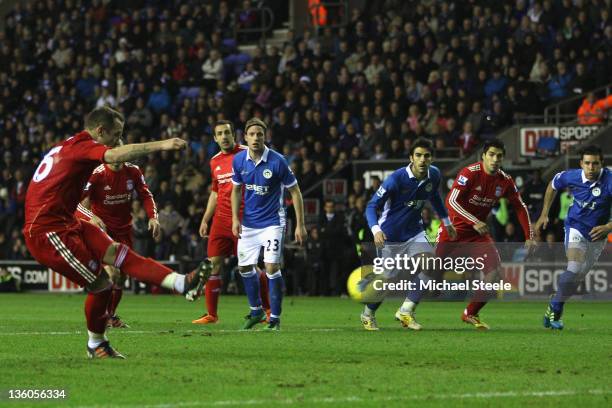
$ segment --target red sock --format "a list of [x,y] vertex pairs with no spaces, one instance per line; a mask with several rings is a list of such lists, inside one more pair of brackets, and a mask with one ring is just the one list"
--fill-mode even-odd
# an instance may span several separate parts
[[115,285],[113,285],[112,289],[112,293],[110,297],[107,312],[109,316],[114,316],[116,312],[117,307],[122,297],[123,289]]
[[96,293],[88,293],[86,298],[84,307],[88,330],[94,333],[103,334],[106,329],[106,322],[108,316],[106,312],[111,294],[110,288]]
[[468,304],[468,305],[466,309],[467,311],[467,315],[477,315],[481,309],[485,306],[487,302],[483,302],[473,301]]
[[260,286],[260,294],[262,302],[262,306],[265,310],[269,310],[270,308],[269,292],[268,285],[268,279],[265,272],[258,272],[259,274]]
[[206,283],[205,288],[205,300],[208,314],[217,317],[217,311],[218,301],[220,294],[222,284],[222,280],[220,276],[216,275],[212,275]]
[[116,261],[114,266],[121,269],[122,272],[140,281],[155,285],[160,286],[164,278],[169,274],[173,272],[173,270],[150,258],[145,258],[139,255],[124,245],[121,245],[117,253]]

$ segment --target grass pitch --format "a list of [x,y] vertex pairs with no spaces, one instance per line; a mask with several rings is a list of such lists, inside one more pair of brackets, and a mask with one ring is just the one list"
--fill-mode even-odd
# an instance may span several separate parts
[[13,406],[156,407],[301,405],[306,406],[539,406],[612,406],[612,303],[590,303],[570,302],[565,315],[566,331],[553,333],[540,327],[544,303],[494,303],[487,306],[482,316],[493,328],[488,332],[478,332],[458,319],[464,305],[460,303],[423,302],[417,315],[424,328],[423,332],[406,332],[392,318],[399,301],[389,299],[377,313],[381,332],[365,332],[358,321],[362,306],[346,299],[307,298],[285,298],[281,332],[240,331],[243,315],[248,311],[245,297],[221,297],[219,324],[211,326],[196,326],[189,323],[203,312],[202,299],[191,305],[178,296],[124,296],[118,312],[133,328],[109,332],[111,343],[129,358],[125,361],[107,360],[88,361],[85,356],[86,330],[84,324],[82,295],[27,295],[0,295],[0,379],[1,405],[7,404],[7,389],[67,389],[68,399],[45,402],[20,400]]

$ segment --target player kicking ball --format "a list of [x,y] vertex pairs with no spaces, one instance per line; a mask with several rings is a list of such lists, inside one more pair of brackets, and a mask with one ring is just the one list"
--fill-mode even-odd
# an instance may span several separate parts
[[[231,121],[221,120],[214,125],[214,140],[222,150],[210,159],[210,167],[212,178],[212,190],[199,229],[199,233],[202,238],[208,237],[207,248],[207,255],[212,265],[211,275],[205,286],[205,300],[207,313],[191,322],[195,324],[213,324],[219,321],[217,311],[219,299],[222,286],[222,272],[225,259],[230,256],[235,256],[238,239],[232,232],[232,221],[231,198],[232,186],[231,179],[233,174],[232,167],[232,162],[236,154],[247,149],[248,147],[236,144],[234,127]],[[268,283],[265,273],[258,273],[260,284],[260,293],[265,313],[269,315]],[[210,234],[208,231],[211,220]]]
[[[260,286],[256,268],[262,246],[265,269],[269,282],[269,291],[271,314],[266,330],[279,331],[283,291],[283,279],[281,269],[281,263],[286,221],[284,202],[284,188],[289,189],[296,214],[295,240],[301,245],[306,237],[302,196],[296,179],[284,157],[264,145],[266,124],[258,118],[252,118],[245,124],[245,139],[248,149],[236,154],[233,160],[232,192],[231,197],[232,221],[232,233],[238,238],[238,264],[251,310],[245,320],[244,329],[250,329],[262,320],[265,316],[260,295]],[[244,191],[244,209],[241,223],[240,217],[240,209]]]
[[[161,233],[160,225],[157,216],[157,208],[152,195],[138,166],[131,163],[120,163],[102,164],[95,169],[84,189],[83,198],[77,209],[76,216],[102,228],[116,242],[126,245],[133,250],[132,221],[132,202],[135,195],[140,199],[149,219],[148,226],[154,238],[158,238]],[[118,328],[129,328],[129,326],[115,313],[122,298],[126,275],[113,266],[105,265],[105,269],[113,284],[112,291],[107,309],[107,327]],[[123,146],[123,141],[119,138],[115,146]]]
[[548,215],[557,191],[569,188],[574,199],[564,223],[565,231],[565,248],[568,261],[566,270],[558,277],[556,293],[552,296],[543,320],[544,327],[556,330],[562,330],[564,325],[561,319],[565,303],[575,292],[599,257],[606,244],[606,238],[612,230],[612,222],[609,221],[612,202],[612,174],[609,169],[603,167],[604,158],[601,149],[596,146],[587,146],[580,150],[580,169],[572,169],[557,173],[546,188],[542,212],[535,226],[536,233],[547,227],[549,220]]
[[[436,256],[441,258],[456,257],[484,258],[484,272],[486,282],[495,282],[501,270],[501,262],[499,254],[487,227],[486,220],[492,209],[502,197],[507,198],[514,208],[516,212],[525,237],[525,246],[529,254],[535,247],[528,211],[511,176],[500,170],[505,153],[504,143],[498,140],[491,140],[484,143],[480,162],[469,165],[459,172],[446,199],[446,204],[452,223],[456,227],[457,237],[455,241],[444,224],[440,226]],[[497,293],[491,290],[477,290],[461,316],[462,320],[480,330],[488,330],[489,326],[480,320],[479,312]]]
[[[451,223],[439,193],[441,175],[438,168],[431,165],[433,157],[433,148],[431,142],[425,139],[417,139],[412,145],[410,151],[410,162],[408,166],[398,169],[389,176],[371,198],[366,209],[366,217],[374,238],[377,254],[381,258],[432,256],[434,247],[427,240],[422,223],[421,212],[426,201],[430,201],[437,213],[442,219],[451,237],[456,233]],[[420,330],[421,326],[416,320],[414,315],[416,307],[426,290],[422,289],[420,281],[430,280],[426,270],[421,270],[412,281],[416,283],[417,289],[408,292],[406,299],[394,316],[404,327],[414,330]],[[382,302],[366,304],[360,319],[365,330],[379,330],[375,315]],[[401,272],[398,270],[385,271],[388,278],[396,276]],[[383,210],[379,217],[378,210]]]
[[107,308],[111,294],[112,284],[101,265],[111,265],[133,278],[184,294],[193,289],[201,289],[205,281],[204,272],[199,268],[186,275],[179,274],[150,258],[141,257],[124,244],[114,241],[100,228],[88,222],[83,222],[74,216],[84,188],[95,167],[102,163],[121,163],[158,151],[182,150],[188,142],[178,138],[111,148],[121,136],[125,122],[122,114],[108,107],[99,107],[89,113],[85,120],[85,130],[59,143],[47,153],[36,170],[27,191],[25,203],[25,221],[23,232],[30,254],[40,263],[52,269],[85,288],[88,293],[85,302],[85,311],[88,333],[87,353],[90,358],[125,358],[112,348],[106,336]]

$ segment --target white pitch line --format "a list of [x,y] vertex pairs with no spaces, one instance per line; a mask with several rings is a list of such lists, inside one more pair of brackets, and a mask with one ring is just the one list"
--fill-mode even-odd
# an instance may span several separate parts
[[273,399],[229,400],[207,401],[191,401],[146,405],[139,404],[137,405],[102,405],[80,406],[77,408],[93,408],[116,407],[130,408],[134,407],[143,408],[165,408],[180,407],[203,406],[229,406],[264,405],[323,404],[358,403],[430,400],[492,399],[499,398],[533,397],[537,398],[542,397],[554,397],[588,395],[607,395],[612,394],[612,389],[607,390],[595,389],[590,390],[559,390],[537,391],[508,391],[453,394],[437,394],[402,396],[376,397],[369,397],[365,398],[356,396],[303,399],[283,399],[279,400]]
[[[231,333],[253,333],[262,332],[259,330],[227,329],[215,330],[213,331],[177,330],[114,330],[107,330],[107,333],[122,334],[196,334]],[[52,331],[48,332],[20,332],[4,333],[0,332],[0,336],[36,336],[49,335],[53,336],[70,335],[82,335],[87,333],[83,331]],[[343,329],[335,328],[315,328],[311,329],[295,329],[283,330],[283,332],[291,333],[300,332],[331,332],[340,331]]]

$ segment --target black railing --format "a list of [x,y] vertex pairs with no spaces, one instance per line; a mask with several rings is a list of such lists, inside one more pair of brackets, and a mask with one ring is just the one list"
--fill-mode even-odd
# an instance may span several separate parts
[[[265,44],[268,32],[274,27],[274,13],[272,9],[268,7],[257,7],[239,11],[234,14],[234,39],[238,41],[241,34],[258,34],[262,36],[257,39],[263,44]],[[243,27],[240,18],[241,12],[250,13],[254,13],[255,17],[254,25],[251,27]]]

